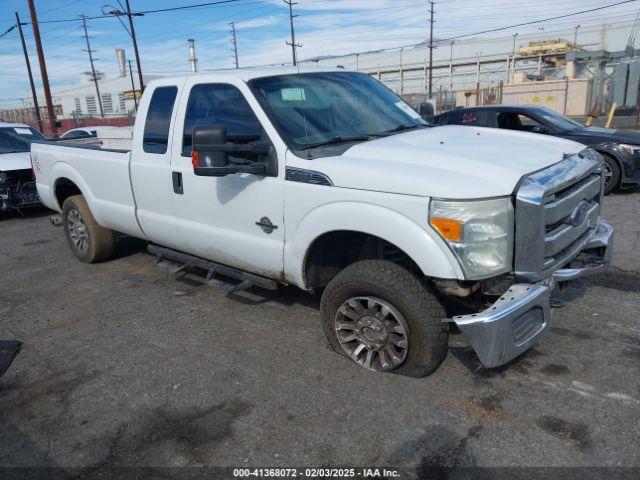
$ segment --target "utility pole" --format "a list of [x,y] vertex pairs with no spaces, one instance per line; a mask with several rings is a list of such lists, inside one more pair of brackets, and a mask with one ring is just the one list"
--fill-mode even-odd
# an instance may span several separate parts
[[512,35],[513,39],[512,60],[512,67],[511,82],[515,81],[516,60],[516,55],[515,57],[516,49],[516,37],[518,36],[518,32],[517,32]]
[[236,28],[235,29],[236,22],[230,22],[232,37],[232,43],[234,51],[234,55],[235,67],[237,69],[239,68],[238,51],[237,43]]
[[404,93],[404,79],[403,58],[403,48],[400,48],[400,52],[399,50],[400,56],[399,72],[400,76],[400,87],[399,92],[401,97]]
[[450,43],[450,53],[449,74],[449,91],[452,92],[453,90],[453,48],[454,42],[453,39]]
[[428,91],[428,96],[430,100],[432,97],[432,82],[433,60],[433,51],[434,47],[433,42],[434,15],[434,1],[429,1],[430,7],[430,17],[429,22],[430,26],[429,41],[429,68]]
[[476,53],[477,57],[476,79],[476,101],[475,105],[477,106],[480,105],[480,71],[481,67],[480,58],[482,52],[478,52]]
[[141,64],[139,55],[138,48],[132,16],[129,0],[126,0],[126,5],[127,11],[126,13],[128,17],[129,24],[130,30],[129,32],[132,39],[137,67],[140,90],[141,94],[144,90],[144,85],[141,68]]
[[606,52],[607,48],[607,35],[608,25],[604,23],[603,23],[600,35],[600,49]]
[[30,12],[31,21],[34,33],[34,38],[36,45],[44,92],[51,132],[54,137],[57,133],[56,120],[55,113],[52,101],[50,87],[43,50],[40,35],[37,16],[33,0],[28,0]]
[[43,129],[42,124],[36,91],[32,73],[30,62],[26,45],[22,28],[22,24],[19,17],[18,12],[15,12],[15,15],[20,36],[28,74],[31,89],[35,111],[35,114],[39,129],[42,133]]
[[104,118],[104,115],[101,97],[99,89],[98,80],[96,75],[92,53],[94,52],[90,47],[89,37],[88,34],[86,21],[86,17],[83,13],[81,16],[83,24],[84,36],[86,41],[87,49],[85,50],[88,54],[90,62],[92,78],[94,83],[97,95],[98,102],[100,114],[101,118]]
[[197,60],[195,52],[195,40],[193,39],[188,39],[188,42],[189,56],[188,60],[190,64],[192,73],[197,73]]
[[297,5],[297,3],[290,0],[283,0],[285,4],[287,4],[289,8],[290,25],[291,41],[285,43],[291,47],[292,51],[292,57],[293,65],[296,66],[297,62],[296,48],[303,46],[296,43],[295,38],[294,19],[299,15],[293,15],[293,11],[292,9],[293,5]]
[[132,71],[131,60],[128,60],[129,74],[131,81],[132,91],[134,103],[135,111],[137,112],[138,107],[136,94],[134,81]]
[[578,36],[578,29],[582,26],[579,24],[574,27],[574,50],[578,50],[577,40]]

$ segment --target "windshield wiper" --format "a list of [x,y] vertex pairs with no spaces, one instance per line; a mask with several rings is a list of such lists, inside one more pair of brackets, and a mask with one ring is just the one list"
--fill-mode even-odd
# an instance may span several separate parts
[[371,134],[373,136],[385,136],[404,131],[417,129],[420,128],[424,128],[428,125],[410,123],[406,124],[401,124],[393,128],[384,131]]
[[371,139],[372,135],[357,134],[359,135],[341,135],[335,136],[330,139],[324,141],[306,144],[304,148],[316,148],[316,147],[332,145],[343,143],[362,141],[367,141]]

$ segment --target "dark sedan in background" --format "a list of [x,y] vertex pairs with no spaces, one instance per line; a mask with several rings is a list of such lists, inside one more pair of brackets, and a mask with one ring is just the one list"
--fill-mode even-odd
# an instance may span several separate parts
[[609,193],[618,188],[634,187],[640,185],[640,133],[632,131],[618,130],[595,127],[587,127],[554,111],[541,107],[529,105],[498,105],[463,108],[445,112],[435,117],[433,123],[437,125],[464,125],[506,129],[557,136],[582,143],[598,151],[605,158],[605,193]]

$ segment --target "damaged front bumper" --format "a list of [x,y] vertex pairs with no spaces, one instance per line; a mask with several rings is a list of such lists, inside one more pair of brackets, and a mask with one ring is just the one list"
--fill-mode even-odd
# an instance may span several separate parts
[[599,273],[610,264],[613,241],[613,228],[607,223],[600,220],[596,229],[578,255],[563,268],[558,270],[548,279],[540,283],[533,284],[521,283],[512,285],[496,302],[487,309],[474,314],[455,316],[450,319],[458,326],[474,349],[482,365],[487,368],[503,365],[521,354],[533,345],[548,326],[552,318],[552,310],[550,306],[550,298],[556,282],[570,281],[591,274]]
[[20,181],[15,182],[8,180],[0,184],[0,211],[20,210],[21,209],[37,206],[41,204],[38,194],[35,182],[31,181],[26,182]]

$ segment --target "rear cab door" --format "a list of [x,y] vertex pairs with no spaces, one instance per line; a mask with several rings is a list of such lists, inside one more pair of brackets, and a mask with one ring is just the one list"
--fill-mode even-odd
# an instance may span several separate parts
[[181,247],[174,217],[171,160],[173,137],[172,133],[176,122],[176,107],[184,80],[164,79],[152,82],[147,88],[140,104],[134,130],[130,171],[132,188],[135,196],[137,217],[140,226],[148,240],[177,249]]

